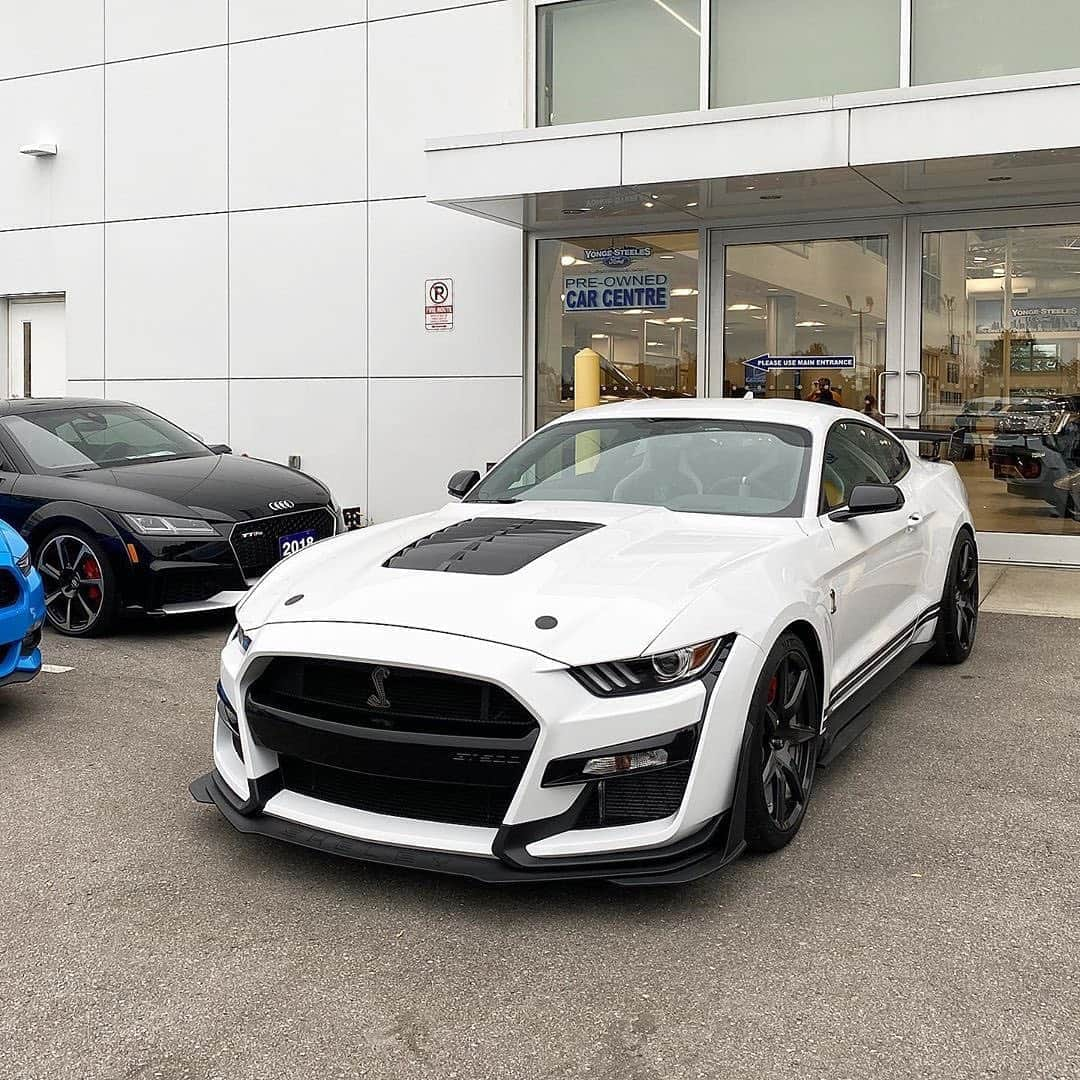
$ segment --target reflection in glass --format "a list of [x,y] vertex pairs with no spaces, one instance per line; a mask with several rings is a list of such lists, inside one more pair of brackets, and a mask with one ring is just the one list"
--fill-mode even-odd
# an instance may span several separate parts
[[699,0],[578,0],[537,8],[537,122],[539,126],[693,110],[698,108],[701,41]]
[[[861,410],[868,395],[876,398],[878,377],[885,364],[888,272],[888,237],[870,237],[727,246],[724,250],[724,312],[714,312],[713,326],[723,326],[723,395],[741,395],[750,389],[760,396],[813,400],[822,399],[825,379],[834,403]],[[774,363],[783,358],[790,366],[776,369],[751,362],[764,356]]]
[[949,454],[965,480],[978,529],[995,532],[1080,533],[1080,387],[1077,368],[1080,357],[1080,226],[1049,226],[933,233],[924,235],[921,363],[925,384],[923,426],[952,433]]
[[698,233],[643,234],[540,241],[538,248],[537,287],[537,359],[536,420],[538,427],[574,408],[574,356],[587,347],[600,356],[600,402],[652,397],[695,397],[697,387],[698,295]]

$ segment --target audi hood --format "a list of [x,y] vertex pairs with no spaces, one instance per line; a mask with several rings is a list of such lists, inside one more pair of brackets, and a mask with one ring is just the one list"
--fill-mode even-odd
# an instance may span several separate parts
[[[319,543],[279,564],[249,593],[238,610],[238,621],[250,633],[269,623],[344,622],[412,628],[490,641],[529,650],[569,666],[641,655],[682,610],[727,579],[743,583],[732,592],[744,596],[746,576],[773,549],[806,539],[796,518],[747,518],[677,512],[663,508],[610,504],[530,501],[511,505],[453,503],[433,513],[368,528]],[[732,631],[744,612],[732,611]]]

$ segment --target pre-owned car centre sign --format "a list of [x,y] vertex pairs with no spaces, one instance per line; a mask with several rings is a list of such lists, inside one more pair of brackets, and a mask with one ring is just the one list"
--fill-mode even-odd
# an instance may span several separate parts
[[565,276],[564,281],[564,312],[585,311],[612,311],[637,309],[666,310],[669,306],[669,278],[665,272],[624,271],[582,276]]

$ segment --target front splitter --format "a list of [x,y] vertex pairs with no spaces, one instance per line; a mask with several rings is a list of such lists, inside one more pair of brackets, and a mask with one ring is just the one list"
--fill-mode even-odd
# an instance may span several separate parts
[[[745,847],[741,827],[731,828],[740,814],[728,812],[711,820],[693,835],[666,847],[610,856],[598,854],[592,862],[587,858],[531,860],[530,867],[515,866],[501,858],[476,856],[373,842],[346,836],[274,817],[261,812],[245,812],[216,770],[194,780],[188,788],[197,802],[214,805],[239,832],[268,836],[314,850],[366,862],[464,877],[492,884],[516,884],[582,880],[605,880],[622,885],[682,884],[710,874],[739,856]],[[509,833],[515,827],[503,827]]]

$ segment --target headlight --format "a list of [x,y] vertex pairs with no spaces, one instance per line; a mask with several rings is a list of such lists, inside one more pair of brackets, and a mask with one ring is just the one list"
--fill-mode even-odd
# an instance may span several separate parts
[[214,527],[204,520],[137,514],[122,514],[123,519],[136,532],[143,535],[164,536],[215,536],[219,535]]
[[658,690],[685,683],[701,677],[715,665],[719,668],[727,658],[734,640],[734,634],[677,649],[642,657],[570,668],[570,673],[588,690],[597,696],[610,697]]
[[249,649],[252,643],[252,639],[243,629],[239,624],[237,624],[232,635],[239,645],[242,651],[245,652]]
[[32,561],[30,553],[28,549],[23,555],[19,556],[16,560],[16,564],[18,568],[24,576],[29,576],[32,569]]

